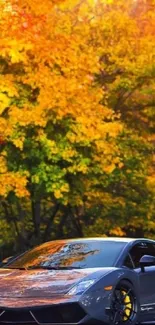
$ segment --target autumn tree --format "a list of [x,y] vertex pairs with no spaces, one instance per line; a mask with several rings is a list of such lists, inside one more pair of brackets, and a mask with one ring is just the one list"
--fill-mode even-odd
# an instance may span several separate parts
[[[1,152],[1,205],[8,222],[13,222],[18,238],[20,234],[20,224],[23,225],[24,204],[26,204],[25,223],[28,214],[32,215],[32,219],[36,241],[41,241],[41,230],[43,201],[49,202],[49,210],[47,220],[43,224],[43,238],[47,239],[50,234],[50,226],[55,215],[61,209],[65,210],[69,206],[80,205],[85,191],[86,179],[91,176],[95,179],[98,175],[110,172],[121,164],[115,139],[123,127],[114,112],[105,103],[103,88],[95,80],[94,75],[99,73],[100,69],[99,52],[90,41],[90,12],[91,6],[87,3],[71,4],[70,8],[66,10],[66,5],[51,6],[51,1],[42,1],[42,8],[38,3],[26,1],[22,4],[20,2],[15,5],[12,1],[2,9],[1,26],[1,33],[3,37],[1,43],[1,132],[4,143]],[[10,211],[14,204],[14,211]]]
[[26,0],[1,2],[0,21],[1,42],[0,69],[0,149],[0,184],[1,206],[1,224],[6,231],[8,244],[15,234],[17,241],[23,248],[49,239],[64,236],[98,234],[112,234],[121,235],[127,233],[126,225],[135,228],[138,219],[140,228],[145,219],[145,226],[152,225],[153,209],[152,201],[154,193],[152,160],[153,146],[154,86],[153,79],[154,67],[153,63],[154,49],[154,18],[153,1],[138,2],[118,0],[116,4],[110,1],[75,0],[57,1],[43,0],[42,2]]
[[[155,174],[154,161],[155,99],[154,85],[155,69],[154,61],[155,53],[155,43],[154,34],[155,28],[154,5],[154,1],[145,1],[127,2],[117,1],[108,6],[103,5],[103,10],[105,13],[96,23],[93,33],[96,44],[101,44],[101,59],[102,65],[98,80],[104,88],[107,95],[108,106],[113,108],[114,112],[121,114],[121,120],[124,124],[124,128],[119,140],[121,156],[124,165],[122,169],[114,172],[111,176],[111,185],[107,187],[105,192],[104,184],[100,188],[99,192],[93,194],[95,201],[92,196],[88,205],[89,212],[89,216],[98,214],[100,218],[90,219],[90,230],[86,230],[86,234],[95,232],[101,235],[103,227],[110,234],[142,236],[146,235],[154,236],[154,204]],[[100,14],[101,2],[98,1],[98,9]],[[90,205],[93,209],[90,213]],[[114,229],[110,226],[114,223]],[[99,33],[99,29],[103,32]]]

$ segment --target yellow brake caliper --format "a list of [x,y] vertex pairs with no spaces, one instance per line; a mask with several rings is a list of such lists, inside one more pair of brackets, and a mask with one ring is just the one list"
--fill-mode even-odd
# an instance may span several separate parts
[[124,301],[125,305],[126,303],[124,311],[125,314],[123,318],[123,321],[126,321],[130,315],[131,314],[131,310],[128,309],[132,309],[132,304],[131,299],[129,295],[128,294],[127,296],[125,291],[122,291],[122,294],[125,296]]

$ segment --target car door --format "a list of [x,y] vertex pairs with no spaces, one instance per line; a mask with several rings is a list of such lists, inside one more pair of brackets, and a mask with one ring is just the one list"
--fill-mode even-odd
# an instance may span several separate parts
[[143,321],[144,321],[146,317],[147,322],[149,320],[155,319],[155,266],[153,266],[145,267],[145,269],[143,273],[141,269],[139,261],[142,256],[147,255],[155,256],[155,245],[153,242],[141,241],[134,245],[129,252],[133,264],[134,270],[137,274],[138,273],[140,281],[140,297],[141,313],[143,316]]

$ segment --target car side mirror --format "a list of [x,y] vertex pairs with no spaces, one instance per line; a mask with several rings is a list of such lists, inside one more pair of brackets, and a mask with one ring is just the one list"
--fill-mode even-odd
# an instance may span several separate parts
[[144,272],[144,267],[147,266],[151,266],[155,265],[155,257],[150,255],[143,255],[140,260],[141,261],[139,261],[142,272]]
[[0,267],[4,267],[2,266],[6,265],[13,260],[14,256],[10,256],[2,260],[1,264],[0,262]]

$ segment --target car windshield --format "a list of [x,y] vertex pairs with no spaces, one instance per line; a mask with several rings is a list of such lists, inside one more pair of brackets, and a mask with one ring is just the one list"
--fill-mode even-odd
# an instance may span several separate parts
[[80,241],[72,242],[61,241],[49,242],[41,245],[25,253],[20,257],[10,263],[9,263],[8,267],[11,268],[27,269],[28,268],[32,269],[38,268],[57,269],[88,268],[105,267],[109,267],[114,266],[116,261],[122,250],[126,246],[126,242],[108,241],[90,241],[84,242]]

